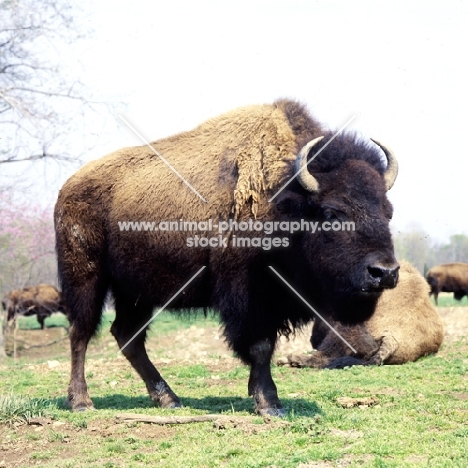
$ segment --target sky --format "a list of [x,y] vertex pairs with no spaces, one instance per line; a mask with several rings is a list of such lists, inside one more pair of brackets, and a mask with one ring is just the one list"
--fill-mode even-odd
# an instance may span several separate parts
[[[464,139],[468,118],[468,68],[466,62],[468,39],[468,2],[451,0],[437,1],[347,1],[343,0],[207,1],[98,0],[86,5],[77,20],[94,32],[92,38],[72,44],[62,52],[64,65],[80,71],[82,81],[104,99],[122,100],[123,115],[150,141],[193,128],[206,119],[240,106],[270,102],[281,97],[290,97],[305,103],[313,114],[332,129],[338,129],[353,116],[349,129],[379,140],[392,149],[399,160],[400,174],[388,195],[394,206],[393,230],[423,229],[434,239],[445,240],[454,233],[468,233],[466,214],[466,184],[468,157]],[[127,128],[117,115],[104,115],[105,129],[90,118],[77,137],[97,136],[96,145],[84,159],[94,159],[121,147],[141,144],[139,138]],[[54,184],[49,184],[45,198],[55,199],[59,187],[78,168],[70,166],[62,169]]]

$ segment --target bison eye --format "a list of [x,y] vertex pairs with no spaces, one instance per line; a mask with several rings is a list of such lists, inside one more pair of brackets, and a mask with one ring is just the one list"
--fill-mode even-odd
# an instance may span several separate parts
[[326,220],[331,221],[337,220],[342,221],[346,220],[347,216],[345,212],[341,210],[335,208],[325,207],[323,211],[323,215]]

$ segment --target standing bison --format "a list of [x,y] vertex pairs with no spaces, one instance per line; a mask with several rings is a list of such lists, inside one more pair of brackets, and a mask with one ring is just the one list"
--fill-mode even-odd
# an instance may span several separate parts
[[291,355],[278,361],[279,366],[285,364],[296,367],[340,368],[345,366],[360,365],[401,364],[414,361],[426,355],[436,353],[443,341],[444,334],[442,322],[438,313],[428,297],[429,287],[419,272],[407,262],[401,262],[398,284],[396,288],[384,291],[377,303],[375,313],[362,324],[352,325],[345,325],[335,322],[334,327],[358,353],[353,353],[349,347],[318,318],[314,324],[311,340],[312,345],[317,351],[310,355]]
[[438,304],[438,294],[441,292],[453,292],[455,300],[461,300],[465,295],[468,296],[468,264],[459,262],[457,263],[443,264],[432,267],[427,273],[426,278],[430,286],[430,295],[434,294],[435,303]]
[[[144,346],[146,331],[136,333],[149,321],[154,308],[163,304],[204,266],[203,270],[170,304],[170,309],[212,308],[219,312],[227,342],[240,359],[251,368],[248,388],[257,412],[263,415],[284,415],[270,371],[270,361],[279,334],[285,335],[312,319],[310,311],[271,270],[270,265],[307,300],[325,314],[350,323],[361,322],[370,316],[382,291],[396,286],[399,266],[395,259],[389,227],[393,209],[385,194],[393,185],[397,172],[397,163],[391,151],[379,143],[363,141],[350,134],[333,135],[312,118],[302,104],[288,100],[280,100],[272,104],[241,108],[206,122],[193,130],[144,146],[121,149],[99,160],[88,163],[65,183],[59,194],[55,209],[56,244],[59,275],[65,302],[69,310],[72,369],[67,399],[74,411],[93,407],[84,377],[85,355],[88,343],[99,327],[104,299],[110,289],[115,301],[116,316],[111,331],[125,355],[144,381],[153,401],[165,408],[181,407],[179,399],[149,360]],[[253,241],[249,249],[233,244],[234,234],[230,232],[225,243],[216,248],[189,247],[186,231],[155,229],[136,231],[122,229],[123,222],[200,221],[246,221],[253,218],[258,222],[276,221],[276,231],[268,235],[281,238],[281,246],[271,247],[253,247],[255,240],[270,240],[265,232],[242,232]],[[281,231],[278,223],[303,219],[330,223],[349,221],[355,223],[355,230],[334,231],[327,229],[289,233]],[[169,162],[207,200],[202,202],[164,162]]]
[[45,325],[44,323],[45,319],[55,312],[64,312],[63,306],[60,293],[53,285],[41,284],[40,285],[27,287],[21,290],[15,290],[11,291],[5,295],[2,301],[3,308],[7,313],[7,321],[11,320],[18,315],[27,316],[36,315],[41,328],[44,329]]

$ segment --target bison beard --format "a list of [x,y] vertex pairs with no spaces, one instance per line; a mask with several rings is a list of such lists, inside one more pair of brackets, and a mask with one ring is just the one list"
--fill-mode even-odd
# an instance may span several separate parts
[[[362,141],[351,135],[340,135],[335,139],[296,102],[281,99],[273,104],[242,108],[206,122],[195,129],[151,144],[209,201],[205,204],[181,182],[147,146],[126,148],[86,165],[66,182],[59,195],[55,210],[56,242],[59,274],[64,298],[69,311],[72,366],[68,400],[73,410],[92,408],[84,375],[84,364],[87,345],[99,326],[104,300],[109,290],[114,295],[116,316],[111,330],[123,352],[144,381],[153,401],[166,408],[181,406],[181,402],[149,360],[144,345],[146,331],[131,340],[140,327],[150,319],[153,308],[162,305],[202,266],[207,267],[170,305],[171,309],[212,308],[219,312],[228,344],[251,369],[248,387],[258,413],[269,415],[285,414],[269,369],[278,334],[287,334],[311,320],[309,309],[292,294],[269,269],[270,264],[309,301],[324,314],[349,323],[359,322],[369,317],[382,290],[396,286],[398,274],[388,223],[393,210],[385,194],[396,178],[397,164],[391,152],[381,145]],[[299,232],[288,236],[289,247],[268,250],[249,248],[196,249],[187,247],[184,233],[155,231],[133,232],[119,230],[118,221],[172,220],[246,220],[253,216],[262,221],[304,219],[320,221],[346,220],[355,222],[355,231],[331,232]],[[326,148],[271,203],[267,202],[300,168],[327,144]]]

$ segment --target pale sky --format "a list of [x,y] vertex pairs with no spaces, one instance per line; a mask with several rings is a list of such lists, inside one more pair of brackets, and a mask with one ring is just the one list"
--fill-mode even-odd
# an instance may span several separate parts
[[[70,47],[63,58],[69,65],[82,71],[82,79],[103,98],[119,96],[126,103],[125,115],[149,141],[193,128],[206,119],[243,105],[270,102],[280,97],[291,97],[304,102],[315,116],[332,128],[340,128],[351,116],[356,116],[349,128],[382,141],[395,152],[400,164],[399,176],[389,195],[395,209],[393,228],[403,230],[410,226],[421,226],[431,237],[443,239],[454,233],[468,233],[466,217],[466,183],[468,159],[465,137],[468,115],[467,85],[468,1],[286,1],[206,1],[96,0],[86,14],[86,25],[95,30],[94,39]],[[137,137],[109,115],[110,130],[100,136],[100,146],[89,153],[90,160],[120,147],[141,144]],[[71,166],[61,173],[59,186],[77,169]],[[90,120],[82,135],[101,133]],[[49,192],[54,199],[58,188],[52,187]]]

